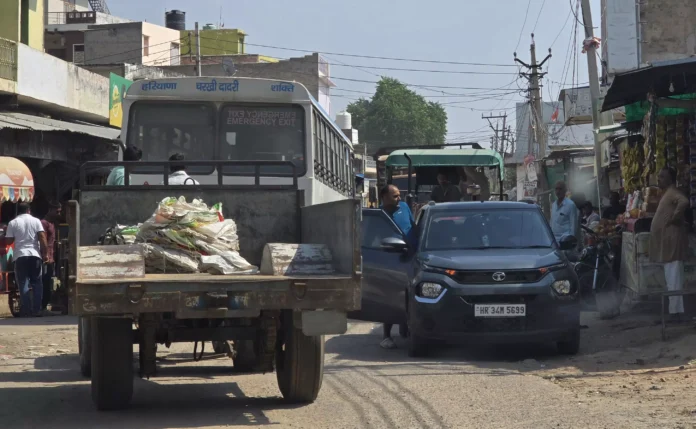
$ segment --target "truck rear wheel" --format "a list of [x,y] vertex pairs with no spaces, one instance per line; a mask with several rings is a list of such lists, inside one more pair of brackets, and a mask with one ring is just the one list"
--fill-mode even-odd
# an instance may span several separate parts
[[91,391],[93,401],[98,410],[115,410],[127,407],[132,399],[134,370],[133,365],[133,335],[131,319],[111,318],[96,318],[91,319],[92,349]]
[[323,336],[305,336],[301,330],[293,327],[291,321],[286,326],[282,344],[276,350],[276,369],[278,385],[283,396],[290,403],[311,403],[315,401],[321,388],[323,377],[325,345]]
[[80,370],[82,375],[86,377],[91,377],[91,356],[92,352],[91,341],[91,320],[87,317],[80,317],[78,321],[78,344],[80,360]]

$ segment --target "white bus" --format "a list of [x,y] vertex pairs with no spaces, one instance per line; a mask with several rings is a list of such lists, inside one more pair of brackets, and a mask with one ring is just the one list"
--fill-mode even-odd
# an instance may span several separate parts
[[[122,144],[138,146],[143,152],[143,161],[166,161],[173,153],[183,153],[188,161],[291,161],[295,166],[299,189],[305,191],[305,205],[319,204],[352,197],[354,193],[353,150],[351,142],[303,85],[298,83],[253,78],[215,77],[184,77],[152,80],[138,80],[131,85],[123,101]],[[279,166],[264,166],[261,172],[261,184],[292,184],[292,173],[289,168]],[[227,166],[223,173],[223,184],[242,184],[253,183],[253,168],[244,166]],[[131,176],[131,184],[136,185],[162,183],[162,170],[140,167]],[[218,173],[214,167],[190,166],[186,171],[202,185],[218,183]]]

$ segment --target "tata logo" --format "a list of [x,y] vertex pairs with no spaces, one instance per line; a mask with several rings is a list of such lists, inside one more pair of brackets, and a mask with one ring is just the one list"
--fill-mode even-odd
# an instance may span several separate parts
[[497,282],[500,282],[505,280],[506,276],[507,275],[503,272],[497,272],[492,275],[492,279]]

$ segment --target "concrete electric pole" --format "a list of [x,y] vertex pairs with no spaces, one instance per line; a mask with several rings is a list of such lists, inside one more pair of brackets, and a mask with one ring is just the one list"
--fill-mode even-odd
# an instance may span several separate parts
[[[534,34],[531,34],[532,42],[530,46],[531,64],[526,63],[517,58],[517,52],[514,53],[515,61],[519,63],[528,69],[530,73],[519,73],[529,80],[530,105],[530,114],[534,123],[536,124],[534,133],[536,146],[539,150],[535,157],[539,160],[545,158],[547,147],[547,134],[543,127],[543,102],[541,93],[540,80],[546,73],[539,72],[547,60],[551,58],[551,49],[549,49],[549,53],[540,64],[536,62],[536,51],[535,47]],[[528,153],[533,154],[532,145],[530,144]]]
[[[501,154],[504,158],[505,150],[505,144],[506,122],[507,114],[497,115],[491,115],[486,116],[482,115],[482,119],[488,120],[490,128],[494,131],[495,135],[494,139],[495,143],[492,150],[495,150]],[[499,136],[499,130],[497,121],[494,129],[490,119],[503,119],[502,130],[502,136]]]
[[[583,24],[585,31],[585,42],[583,46],[586,52],[588,67],[588,72],[592,110],[592,117],[594,141],[595,163],[595,169],[597,178],[597,189],[600,193],[603,181],[602,167],[601,163],[602,157],[602,153],[601,140],[599,130],[601,126],[600,109],[599,103],[600,97],[599,79],[597,65],[596,46],[594,42],[593,25],[590,4],[589,0],[582,0],[581,4],[583,19]],[[598,204],[601,211],[601,192],[598,196]]]

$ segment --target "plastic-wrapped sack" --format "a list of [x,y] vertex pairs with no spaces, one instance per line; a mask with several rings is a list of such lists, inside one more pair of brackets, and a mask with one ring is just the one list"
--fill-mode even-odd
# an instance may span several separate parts
[[194,273],[199,271],[199,262],[197,258],[184,251],[173,249],[169,249],[155,244],[145,243],[143,245],[145,256],[145,261],[146,267],[154,269],[161,272],[183,272]]
[[251,265],[236,252],[225,252],[222,254],[206,256],[201,256],[201,262],[200,267],[201,271],[205,271],[211,274],[220,274],[224,275],[231,274],[257,274],[259,271],[257,267]]

